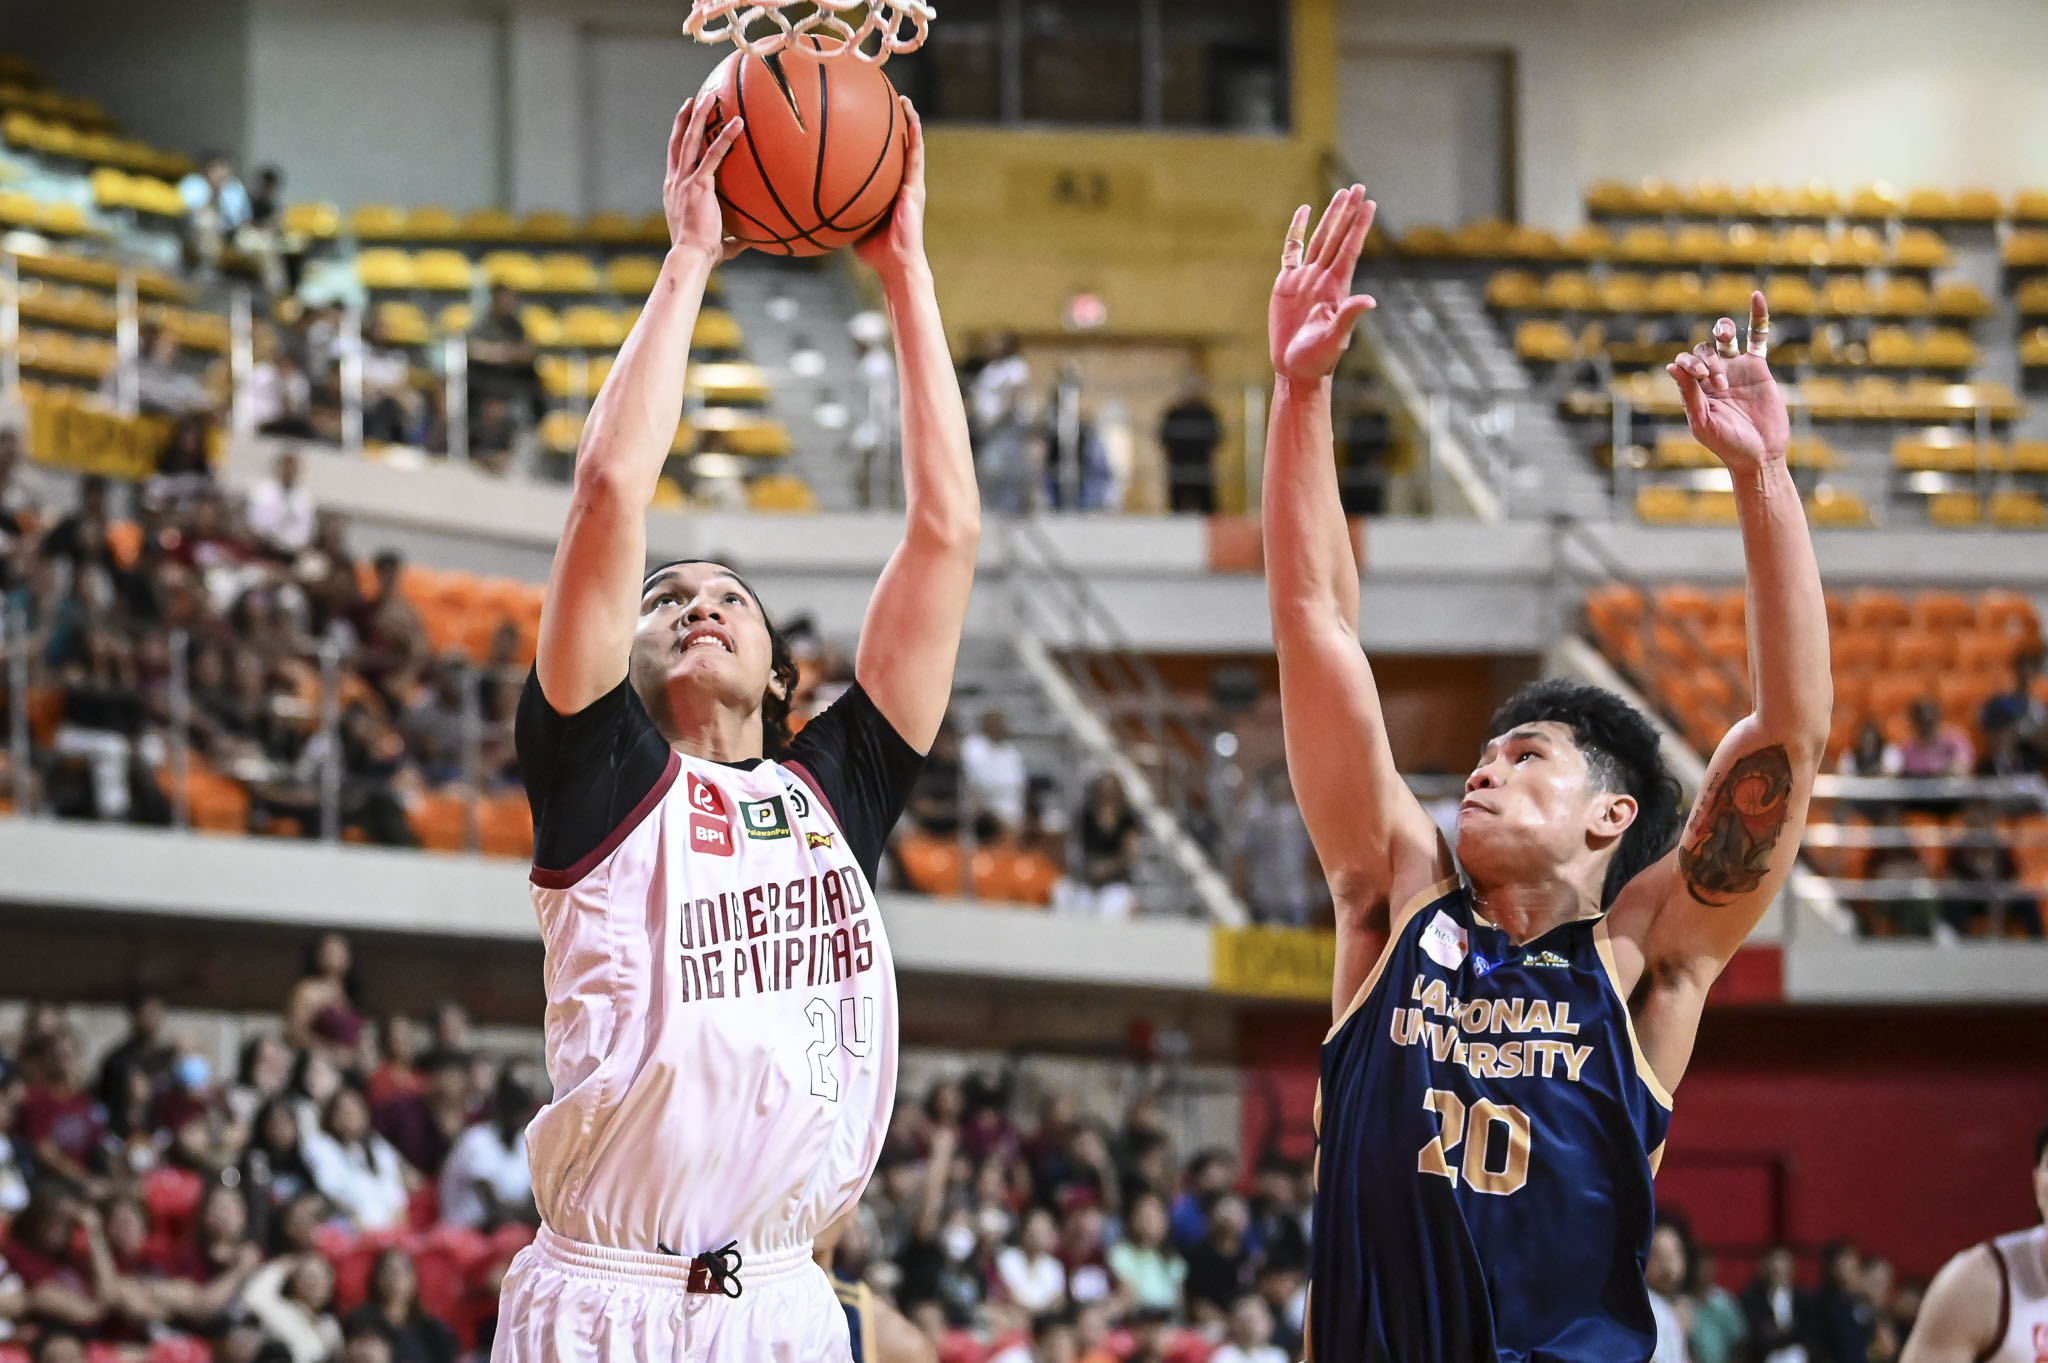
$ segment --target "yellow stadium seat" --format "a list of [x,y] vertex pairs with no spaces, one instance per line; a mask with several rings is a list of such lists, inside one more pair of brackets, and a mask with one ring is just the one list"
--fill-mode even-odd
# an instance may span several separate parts
[[426,344],[431,339],[432,329],[424,312],[416,304],[402,301],[388,301],[378,304],[375,315],[384,332],[385,338],[391,344],[405,346],[418,346]]
[[569,307],[561,315],[560,345],[578,349],[614,349],[623,342],[627,327],[619,314],[604,308],[586,305]]
[[2018,348],[2020,361],[2023,367],[2030,368],[2048,367],[2048,326],[2035,328],[2021,337]]
[[1670,469],[1708,469],[1720,467],[1720,462],[1711,452],[1685,432],[1665,431],[1660,433],[1652,450],[1652,458],[1655,466]]
[[392,241],[405,239],[407,216],[403,208],[393,205],[372,203],[358,206],[351,216],[350,222],[353,235],[360,241]]
[[425,290],[444,292],[468,292],[472,286],[472,268],[468,259],[461,252],[446,248],[423,251],[415,259],[416,287]]
[[562,322],[552,310],[544,306],[528,303],[519,309],[519,319],[528,341],[537,347],[550,348],[562,344]]
[[727,448],[732,454],[752,458],[778,458],[786,456],[793,451],[793,443],[786,427],[779,421],[769,417],[731,426],[724,436]]
[[1651,312],[1685,314],[1697,313],[1705,310],[1706,298],[1704,287],[1699,275],[1688,272],[1660,274],[1650,283],[1646,304]]
[[2036,268],[2048,265],[2048,231],[2032,230],[2016,230],[2008,236],[2002,250],[2003,263],[2010,268]]
[[1731,216],[1740,212],[1740,196],[1729,186],[1722,182],[1702,181],[1684,192],[1684,211],[1701,216],[1718,218]]
[[1723,243],[1721,258],[1725,264],[1759,266],[1770,263],[1772,247],[1771,239],[1753,223],[1743,222],[1731,225]]
[[524,292],[536,291],[542,288],[544,275],[540,262],[530,254],[519,251],[495,251],[485,255],[479,265],[487,282],[493,286],[503,285]]
[[1563,326],[1552,320],[1531,318],[1517,325],[1514,338],[1515,349],[1519,358],[1532,363],[1566,363],[1576,357],[1577,348],[1572,337]]
[[1585,202],[1588,215],[1624,216],[1636,212],[1639,206],[1636,186],[1617,180],[1600,180],[1592,183],[1586,191]]
[[766,375],[757,365],[747,362],[692,364],[687,381],[687,391],[710,404],[737,405],[765,402],[770,392]]
[[1652,484],[1639,489],[1636,496],[1635,508],[1638,519],[1648,524],[1659,525],[1689,524],[1693,519],[1693,505],[1691,496],[1685,489],[1664,485]]
[[460,221],[452,209],[437,205],[411,207],[405,214],[404,227],[406,238],[418,241],[445,241],[460,238]]
[[2016,473],[2035,474],[2048,474],[2048,440],[2023,440],[2014,440],[2009,448],[2007,468]]
[[1688,265],[1695,264],[1707,265],[1721,262],[1727,255],[1727,239],[1717,227],[1703,224],[1692,224],[1680,228],[1671,241],[1671,254],[1673,259]]
[[2048,189],[2023,189],[2015,193],[2011,215],[2016,222],[2027,223],[2048,223]]
[[1906,191],[1901,201],[1900,215],[1908,219],[1919,220],[1948,221],[1957,217],[1957,204],[1954,196],[1944,189],[1922,186]]
[[2028,529],[2048,528],[2048,508],[2037,493],[2021,489],[2006,489],[1994,493],[1989,500],[1988,518],[1992,524],[2005,528]]
[[1544,306],[1549,309],[1567,311],[1587,310],[1598,306],[1598,299],[1591,277],[1579,271],[1563,271],[1552,275],[1544,282],[1542,297]]
[[2023,281],[2013,295],[2021,317],[2039,317],[2048,316],[2048,275]]
[[474,323],[474,310],[469,303],[452,303],[443,308],[437,318],[438,329],[445,335],[454,335],[466,333]]
[[610,245],[647,244],[661,244],[667,240],[665,224],[657,237],[650,236],[650,223],[647,218],[612,212],[592,214],[585,224],[583,233],[593,240]]
[[1971,186],[1958,190],[1955,196],[1955,218],[1960,221],[1991,223],[1996,221],[2004,216],[2004,209],[1997,192],[1989,187]]
[[1937,328],[1921,336],[1917,348],[1917,361],[1923,367],[1958,370],[1976,368],[1980,358],[1977,348],[1967,332],[1952,328]]
[[1866,225],[1860,225],[1835,233],[1828,238],[1828,256],[1830,265],[1837,268],[1846,267],[1869,268],[1883,265],[1888,257],[1888,248],[1884,238],[1874,229]]
[[341,224],[339,210],[334,204],[325,202],[304,202],[287,205],[280,224],[287,233],[319,239],[329,239],[339,235]]
[[402,251],[385,247],[360,251],[355,259],[358,278],[365,288],[374,291],[394,291],[416,288],[416,273],[413,258]]
[[1995,309],[1990,300],[1975,283],[1967,280],[1951,280],[1942,282],[1935,287],[1932,302],[1932,312],[1938,316],[1952,318],[1978,318],[1991,316]]
[[580,441],[583,418],[573,412],[555,409],[544,416],[538,426],[538,435],[544,447],[556,453],[569,454],[576,450]]
[[692,338],[693,347],[709,351],[735,351],[743,346],[743,338],[740,326],[730,313],[717,309],[707,308],[699,313]]
[[1899,216],[1904,204],[1904,199],[1899,190],[1888,183],[1880,182],[1860,187],[1851,192],[1848,208],[1849,215],[1856,217],[1888,219]]
[[1941,492],[1928,498],[1927,515],[1930,524],[1949,528],[1974,527],[1981,522],[1981,507],[1976,494],[1961,492]]
[[485,208],[469,212],[462,217],[453,234],[461,240],[473,242],[492,242],[514,239],[519,233],[520,221],[502,208]]
[[788,474],[772,474],[753,480],[748,487],[748,503],[751,510],[766,514],[814,514],[817,509],[816,499],[808,485],[799,478]]
[[643,296],[651,292],[659,276],[662,261],[657,257],[641,255],[616,256],[608,262],[605,269],[605,284],[610,291],[621,294]]
[[1693,511],[1696,523],[1711,525],[1732,526],[1738,522],[1738,510],[1735,495],[1732,490],[1710,489],[1697,493]]
[[1661,227],[1650,225],[1638,225],[1625,231],[1619,241],[1616,254],[1618,258],[1632,263],[1659,264],[1674,258],[1671,236]]
[[1938,233],[1922,226],[1903,230],[1893,242],[1891,259],[1893,264],[1901,268],[1932,269],[1948,266],[1953,256],[1946,242]]
[[1830,278],[1822,292],[1822,307],[1825,312],[1839,316],[1861,316],[1871,312],[1874,303],[1869,286],[1861,276],[1838,275]]
[[1637,313],[1651,308],[1650,280],[1643,275],[1632,272],[1615,272],[1596,284],[1593,305],[1602,310],[1614,313]]
[[1783,228],[1772,239],[1771,260],[1774,264],[1803,268],[1823,266],[1828,263],[1828,239],[1819,228],[1804,224]]
[[132,207],[132,194],[130,177],[122,171],[108,167],[102,167],[92,172],[90,183],[95,204],[103,210],[118,210]]
[[1798,275],[1774,275],[1763,285],[1773,314],[1812,316],[1820,311],[1819,297],[1810,281]]
[[1835,216],[1843,212],[1845,205],[1843,197],[1832,185],[1819,181],[1810,182],[1786,191],[1782,203],[1783,216],[1811,218],[1826,218]]
[[1604,260],[1613,256],[1617,245],[1612,234],[1605,226],[1590,224],[1572,230],[1560,241],[1560,254],[1575,259]]
[[517,224],[516,236],[520,240],[537,244],[565,243],[574,240],[578,234],[575,222],[568,214],[555,211],[542,211],[529,214]]
[[1831,528],[1863,528],[1874,524],[1870,511],[1860,496],[1853,492],[1822,483],[1818,485],[1806,502],[1813,525]]
[[596,269],[589,257],[578,253],[562,252],[549,255],[542,262],[542,288],[549,292],[564,293],[592,293],[600,291],[602,286]]

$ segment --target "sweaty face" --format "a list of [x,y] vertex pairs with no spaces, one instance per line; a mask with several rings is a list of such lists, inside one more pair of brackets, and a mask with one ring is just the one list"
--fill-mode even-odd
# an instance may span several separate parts
[[728,570],[713,563],[687,563],[663,571],[648,582],[643,590],[631,666],[633,685],[652,716],[670,714],[668,698],[677,688],[702,688],[713,700],[739,708],[757,708],[772,682],[773,648],[765,614],[745,584]]
[[1540,875],[1584,853],[1591,836],[1616,836],[1633,818],[1632,803],[1617,828],[1613,823],[1617,796],[1600,789],[1569,727],[1553,720],[1522,725],[1489,741],[1468,781],[1458,815],[1458,858],[1481,884],[1527,875]]

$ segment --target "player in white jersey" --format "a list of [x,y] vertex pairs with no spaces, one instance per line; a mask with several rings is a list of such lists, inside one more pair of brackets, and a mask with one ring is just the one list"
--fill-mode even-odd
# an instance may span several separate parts
[[813,1238],[859,1198],[880,1152],[895,1092],[897,1013],[892,963],[871,888],[877,861],[946,708],[977,555],[979,514],[965,418],[922,245],[924,142],[907,102],[911,146],[906,184],[889,223],[858,252],[879,273],[895,329],[902,393],[907,528],[867,608],[851,690],[792,740],[787,727],[794,668],[757,595],[729,566],[692,560],[646,574],[645,516],[680,419],[690,340],[708,276],[724,250],[713,175],[740,125],[707,140],[704,108],[685,106],[674,127],[664,197],[674,248],[585,425],[568,519],[550,576],[535,670],[520,703],[516,743],[535,818],[533,893],[546,948],[546,1043],[554,1097],[528,1130],[534,1190],[545,1225],[508,1271],[492,1357],[500,1363],[850,1359],[848,1317],[812,1253]]
[[[2003,1235],[1957,1254],[1944,1267],[1927,1290],[1914,1330],[1900,1357],[1900,1363],[2048,1363],[2048,1224]],[[2035,1139],[2032,1186],[2038,1214],[2048,1223],[2048,1126],[2044,1126]]]

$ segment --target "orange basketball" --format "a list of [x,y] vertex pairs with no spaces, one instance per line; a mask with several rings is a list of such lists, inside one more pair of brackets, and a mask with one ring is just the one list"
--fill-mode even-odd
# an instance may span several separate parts
[[907,141],[906,123],[893,86],[878,65],[836,52],[813,36],[765,59],[737,51],[711,73],[698,97],[714,101],[707,125],[711,137],[734,115],[744,119],[745,129],[722,163],[716,179],[727,234],[770,254],[813,257],[859,241],[884,220],[903,182]]

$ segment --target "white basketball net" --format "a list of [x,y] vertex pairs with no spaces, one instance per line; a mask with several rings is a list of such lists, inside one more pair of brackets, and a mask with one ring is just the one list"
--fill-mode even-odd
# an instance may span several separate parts
[[[730,40],[740,49],[762,59],[784,50],[799,37],[812,34],[842,44],[842,50],[879,65],[895,54],[914,51],[923,45],[936,10],[927,0],[695,0],[684,31],[705,44]],[[864,11],[858,23],[847,17]]]

